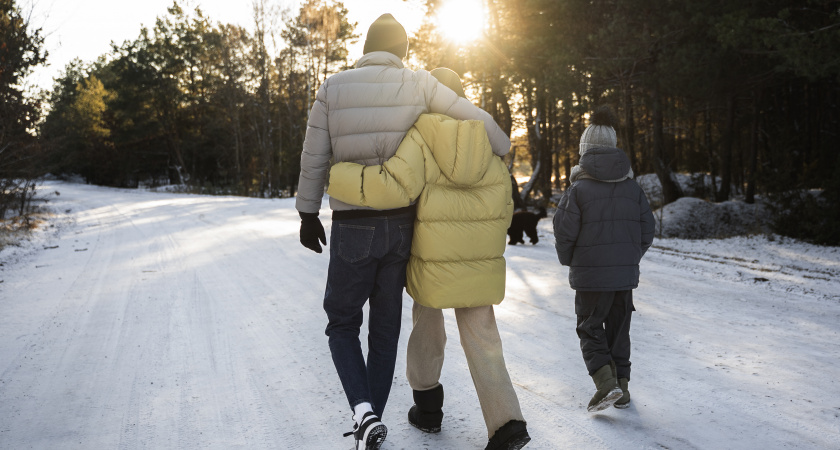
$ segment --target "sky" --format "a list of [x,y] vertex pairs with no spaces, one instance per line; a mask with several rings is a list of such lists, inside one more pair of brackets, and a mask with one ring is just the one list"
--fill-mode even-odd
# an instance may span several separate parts
[[[37,68],[29,78],[28,83],[47,89],[51,88],[53,78],[59,75],[67,63],[78,57],[87,62],[109,52],[111,41],[118,43],[137,38],[142,27],[153,27],[157,17],[164,15],[172,0],[117,1],[111,0],[22,0],[17,3],[25,14],[31,14],[30,23],[36,28],[41,28],[46,39],[45,46],[49,53],[48,66]],[[363,37],[371,23],[383,13],[391,13],[411,32],[419,27],[423,12],[421,2],[414,0],[344,0],[351,21],[358,22],[357,31]],[[252,0],[182,0],[178,3],[191,9],[198,5],[212,21],[237,24],[250,29],[252,21]],[[300,5],[300,0],[275,0],[282,7],[289,7],[294,13]],[[351,51],[361,53],[361,44],[356,44],[360,47]]]

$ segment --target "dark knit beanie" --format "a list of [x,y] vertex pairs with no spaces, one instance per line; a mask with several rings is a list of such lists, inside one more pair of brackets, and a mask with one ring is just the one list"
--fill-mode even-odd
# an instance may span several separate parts
[[402,59],[406,57],[408,49],[408,39],[407,34],[403,26],[390,14],[384,14],[371,24],[366,37],[363,53],[365,54],[376,51],[384,51],[392,53]]
[[460,97],[467,98],[463,88],[461,80],[457,73],[450,69],[446,68],[436,68],[429,73],[438,80],[442,84],[454,91]]

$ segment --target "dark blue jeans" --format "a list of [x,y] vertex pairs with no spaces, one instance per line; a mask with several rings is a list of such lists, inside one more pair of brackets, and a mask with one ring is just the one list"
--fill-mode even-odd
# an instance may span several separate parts
[[[328,318],[326,330],[333,361],[351,408],[362,402],[371,402],[375,414],[382,417],[392,384],[401,324],[402,298],[413,233],[414,213],[390,216],[333,220],[330,241],[330,259],[324,305]],[[359,335],[363,320],[363,306],[369,300],[368,359],[363,357]]]

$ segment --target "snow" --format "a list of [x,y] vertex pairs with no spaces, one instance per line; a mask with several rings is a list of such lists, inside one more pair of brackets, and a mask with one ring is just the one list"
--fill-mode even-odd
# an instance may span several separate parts
[[[694,173],[690,174],[675,172],[671,173],[672,179],[679,185],[685,196],[702,198],[711,196],[715,188],[719,188],[721,184],[720,177],[716,177],[713,185],[711,175],[704,173]],[[660,181],[656,174],[650,173],[646,174],[638,175],[635,179],[642,189],[647,193],[649,201],[658,208],[658,203],[661,198],[662,189]],[[737,190],[737,186],[733,185],[733,192]]]
[[[56,213],[52,225],[18,247],[6,247],[0,255],[0,448],[89,449],[95,448],[350,449],[353,443],[340,435],[352,427],[349,410],[329,355],[322,302],[328,256],[309,251],[298,243],[299,219],[292,199],[268,200],[123,190],[52,181],[39,187],[45,192],[61,191],[48,203]],[[657,239],[641,264],[642,281],[634,293],[632,399],[629,409],[586,413],[586,406],[594,388],[581,359],[567,269],[556,262],[550,218],[540,221],[540,243],[507,247],[507,298],[496,310],[507,363],[533,440],[527,449],[589,448],[600,449],[633,448],[840,448],[840,251],[765,234],[716,240]],[[390,428],[384,449],[449,449],[484,448],[487,436],[451,310],[445,313],[449,340],[442,378],[446,391],[443,432],[429,436],[408,425],[404,417],[413,400],[404,375],[411,300],[405,295],[400,357],[384,421]],[[329,212],[325,202],[320,216],[329,234]]]
[[770,232],[770,225],[771,219],[770,208],[760,200],[753,204],[747,204],[742,201],[733,200],[716,203],[693,197],[683,197],[661,208],[654,210],[657,235],[664,237],[673,237],[687,239],[720,238],[753,234],[766,234]]

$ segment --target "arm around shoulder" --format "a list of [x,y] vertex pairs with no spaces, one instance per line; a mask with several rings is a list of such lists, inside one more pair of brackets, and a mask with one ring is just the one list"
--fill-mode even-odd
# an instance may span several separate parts
[[377,209],[390,209],[408,206],[419,196],[425,184],[423,146],[422,137],[416,128],[411,128],[395,154],[395,155],[381,165],[364,166],[356,163],[343,162],[333,165],[330,171],[330,184],[328,190],[329,195],[345,203]]
[[504,156],[510,151],[511,143],[510,139],[496,122],[490,114],[474,105],[466,99],[460,97],[445,114],[456,119],[463,120],[480,120],[484,122],[486,132],[494,154],[498,156]]

